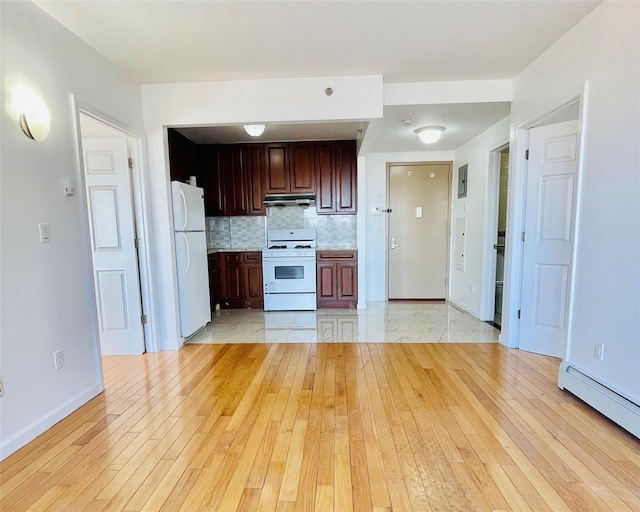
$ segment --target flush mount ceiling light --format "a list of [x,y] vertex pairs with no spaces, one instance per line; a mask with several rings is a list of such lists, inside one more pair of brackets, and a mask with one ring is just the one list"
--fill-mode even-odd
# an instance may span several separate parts
[[253,137],[257,137],[262,135],[266,129],[266,125],[260,124],[253,124],[249,125],[243,125],[243,127],[247,134]]
[[13,91],[13,98],[14,108],[20,115],[19,119],[21,128],[26,135],[30,138],[37,141],[44,141],[50,132],[50,115],[47,107],[43,99],[29,88],[20,86]]
[[441,126],[428,126],[414,130],[424,144],[429,144],[437,142],[441,137],[443,132],[445,131],[445,128]]

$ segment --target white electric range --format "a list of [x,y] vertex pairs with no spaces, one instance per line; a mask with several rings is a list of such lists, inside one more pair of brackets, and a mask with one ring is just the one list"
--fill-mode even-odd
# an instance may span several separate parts
[[305,311],[317,310],[316,295],[316,229],[294,229],[290,230],[267,230],[267,248],[262,251],[264,291],[264,311],[272,311],[300,310]]

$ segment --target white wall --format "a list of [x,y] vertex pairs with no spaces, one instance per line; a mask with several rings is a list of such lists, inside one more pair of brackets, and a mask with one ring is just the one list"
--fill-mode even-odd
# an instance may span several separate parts
[[[139,87],[116,71],[113,65],[61,26],[31,2],[1,2],[2,71],[1,154],[1,281],[0,371],[6,392],[0,400],[0,457],[4,458],[99,392],[102,386],[98,344],[94,327],[89,245],[80,172],[72,94],[131,129],[142,133],[141,101]],[[31,141],[21,131],[12,104],[11,92],[16,85],[29,85],[43,97],[51,112],[51,133],[44,142]],[[78,194],[66,198],[62,191],[62,176],[72,176],[76,181]],[[39,244],[37,224],[42,222],[50,223],[51,244]],[[53,351],[64,349],[65,367],[55,372]]]
[[365,161],[366,176],[365,191],[365,201],[359,202],[359,215],[365,215],[365,238],[366,260],[365,264],[366,294],[366,301],[383,301],[387,299],[386,282],[386,248],[387,214],[375,215],[370,214],[372,206],[381,209],[387,209],[387,163],[416,162],[448,162],[454,160],[454,152],[450,151],[432,152],[425,152],[381,153],[367,153]]
[[[450,300],[475,316],[484,320],[481,314],[482,278],[486,263],[483,256],[485,245],[495,243],[493,239],[487,239],[489,235],[486,216],[487,196],[489,189],[489,176],[491,151],[509,142],[509,117],[506,117],[455,151],[452,193],[452,213],[451,217],[452,241],[456,240],[458,234],[456,228],[457,219],[466,219],[466,230],[464,236],[466,243],[464,271],[456,269],[454,254],[455,246],[451,249],[452,259],[450,273]],[[465,164],[468,164],[467,189],[467,197],[458,199],[458,169]]]
[[[589,91],[585,114],[582,154],[583,164],[579,171],[581,183],[577,215],[578,221],[573,308],[570,318],[570,334],[566,359],[601,382],[640,404],[640,143],[640,2],[606,2],[598,7],[515,78],[511,122],[515,125],[543,114],[582,89],[585,81],[589,79]],[[605,344],[604,363],[595,359],[592,353],[595,339]]]
[[[179,333],[175,270],[175,259],[170,212],[169,173],[165,139],[166,126],[218,125],[260,122],[265,123],[372,119],[382,117],[383,93],[382,75],[371,76],[306,78],[197,83],[142,85],[144,121],[148,139],[149,167],[158,293],[158,311],[162,312],[159,328],[160,348],[177,349],[182,342]],[[334,92],[330,97],[323,92],[330,86]]]

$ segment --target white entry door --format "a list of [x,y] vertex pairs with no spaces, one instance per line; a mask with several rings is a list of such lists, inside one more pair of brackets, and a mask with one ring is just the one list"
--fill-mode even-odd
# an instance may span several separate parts
[[564,357],[566,343],[569,290],[574,233],[574,222],[576,175],[578,164],[578,121],[570,121],[531,129],[530,133],[525,222],[525,233],[522,288],[520,336],[520,349],[558,357]]
[[82,140],[89,221],[99,335],[102,354],[139,354],[145,351],[143,328],[141,321],[141,304],[131,185],[128,157],[127,142],[125,138],[87,138]]
[[392,211],[389,215],[388,284],[388,299],[445,299],[447,269],[449,202],[449,179],[451,164],[447,162],[442,163],[398,164],[389,166],[389,205]]

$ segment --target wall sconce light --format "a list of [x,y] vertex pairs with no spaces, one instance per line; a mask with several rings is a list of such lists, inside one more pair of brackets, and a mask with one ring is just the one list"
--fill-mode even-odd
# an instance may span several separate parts
[[423,143],[428,144],[435,143],[441,138],[442,134],[445,130],[445,128],[441,126],[429,126],[427,127],[420,128],[414,131]]
[[257,137],[262,135],[266,129],[266,125],[260,124],[254,124],[250,125],[243,125],[243,127],[247,134],[253,137]]
[[13,102],[15,111],[19,114],[20,125],[24,133],[30,138],[37,141],[44,141],[50,132],[50,115],[47,106],[41,97],[30,89],[21,85],[13,90]]

